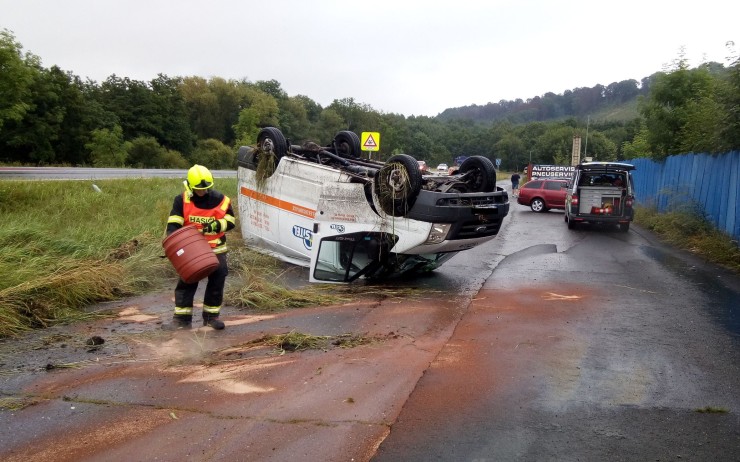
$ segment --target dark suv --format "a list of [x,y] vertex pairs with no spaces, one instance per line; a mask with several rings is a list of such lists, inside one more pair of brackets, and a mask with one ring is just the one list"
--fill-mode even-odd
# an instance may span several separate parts
[[544,212],[550,209],[564,209],[567,190],[569,182],[564,179],[536,179],[523,184],[518,192],[517,202],[522,205],[530,206],[531,210],[535,212]]
[[627,232],[634,215],[633,206],[635,200],[633,182],[631,172],[635,167],[631,164],[611,162],[593,162],[576,165],[566,199],[566,211],[565,220],[571,230],[579,223],[606,224],[617,224],[621,231]]

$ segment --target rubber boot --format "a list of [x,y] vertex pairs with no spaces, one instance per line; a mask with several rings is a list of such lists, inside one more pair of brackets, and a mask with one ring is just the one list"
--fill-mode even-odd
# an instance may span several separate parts
[[192,316],[174,315],[171,323],[162,325],[162,330],[173,331],[187,329],[191,329],[192,320]]
[[221,330],[225,328],[224,322],[218,319],[218,315],[211,315],[203,314],[203,325],[211,327],[216,330]]

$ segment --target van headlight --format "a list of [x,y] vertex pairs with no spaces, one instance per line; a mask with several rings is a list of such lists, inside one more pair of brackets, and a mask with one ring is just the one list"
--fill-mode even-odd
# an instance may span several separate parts
[[437,244],[443,242],[447,237],[451,224],[447,223],[438,224],[434,223],[432,226],[425,244]]

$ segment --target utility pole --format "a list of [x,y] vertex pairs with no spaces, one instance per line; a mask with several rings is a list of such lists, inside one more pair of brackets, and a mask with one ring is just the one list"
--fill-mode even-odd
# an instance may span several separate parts
[[587,127],[585,144],[584,149],[584,161],[586,157],[588,157],[587,151],[588,137],[589,128],[590,122],[590,116],[588,116],[587,119]]

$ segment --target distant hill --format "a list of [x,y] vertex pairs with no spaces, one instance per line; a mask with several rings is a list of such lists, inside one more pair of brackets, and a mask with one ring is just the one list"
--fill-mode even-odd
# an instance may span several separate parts
[[491,103],[446,109],[436,117],[441,120],[465,119],[484,124],[488,124],[500,121],[508,121],[514,124],[550,121],[574,117],[579,118],[606,121],[629,121],[638,117],[637,103],[639,95],[647,95],[654,76],[643,78],[640,83],[633,79],[612,83],[606,86],[600,84],[590,88],[584,87],[565,91],[559,95],[551,92],[525,100],[518,99],[513,101],[503,100],[497,103]]

